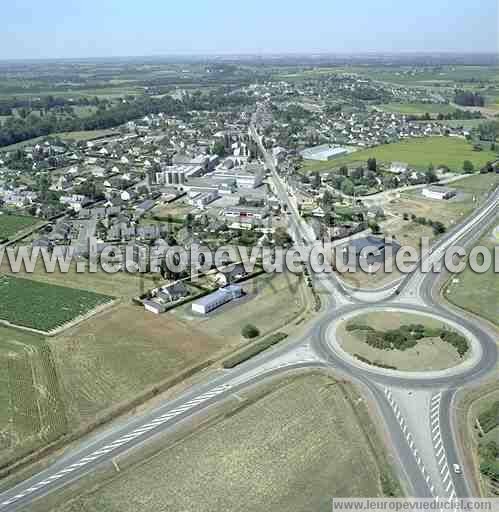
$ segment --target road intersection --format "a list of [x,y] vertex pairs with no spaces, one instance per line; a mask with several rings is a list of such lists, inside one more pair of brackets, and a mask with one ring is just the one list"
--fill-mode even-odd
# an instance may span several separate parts
[[[142,445],[160,433],[168,433],[196,416],[243,390],[295,370],[319,369],[358,383],[374,402],[383,421],[397,462],[398,470],[408,494],[420,497],[449,498],[472,496],[466,475],[455,475],[451,465],[459,462],[459,451],[455,441],[452,409],[456,391],[487,376],[497,363],[497,348],[494,333],[477,319],[460,316],[434,299],[434,288],[438,279],[435,273],[424,274],[417,269],[401,281],[380,290],[356,290],[342,284],[334,275],[314,276],[316,286],[324,289],[328,298],[325,311],[317,315],[310,324],[306,333],[261,354],[231,370],[225,370],[194,386],[174,400],[161,404],[148,413],[125,420],[96,433],[47,468],[23,482],[0,494],[0,512],[26,509],[34,501],[70,484],[117,456]],[[349,316],[375,311],[383,312],[390,309],[421,314],[429,314],[461,330],[472,342],[473,357],[467,362],[448,371],[420,373],[405,373],[370,367],[346,355],[338,346],[333,326]],[[446,248],[453,244],[474,241],[495,216],[499,199],[499,193],[495,192],[488,198],[487,202],[461,225],[456,227],[440,240],[424,258],[430,258],[432,263],[440,261]],[[287,205],[294,236],[310,248],[317,242],[310,229],[301,218],[255,129],[250,128],[272,173],[275,189],[282,203]]]

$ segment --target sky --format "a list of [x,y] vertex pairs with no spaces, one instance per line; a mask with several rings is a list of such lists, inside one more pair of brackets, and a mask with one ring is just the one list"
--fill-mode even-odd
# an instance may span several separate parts
[[0,59],[67,58],[193,54],[344,53],[391,52],[498,52],[499,22],[497,0],[321,0],[102,0],[44,0],[6,0],[1,7]]

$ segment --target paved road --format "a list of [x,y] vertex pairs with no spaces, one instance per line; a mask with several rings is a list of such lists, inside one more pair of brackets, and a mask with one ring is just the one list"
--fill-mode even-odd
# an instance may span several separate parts
[[[410,494],[423,497],[465,497],[471,495],[466,477],[453,474],[451,465],[460,460],[453,433],[453,401],[457,390],[486,376],[497,363],[497,349],[495,335],[478,320],[457,315],[447,307],[437,303],[433,297],[437,275],[416,270],[401,283],[382,292],[373,292],[374,301],[359,299],[352,290],[345,288],[331,275],[317,279],[317,285],[326,288],[330,301],[326,311],[313,319],[306,334],[265,352],[232,370],[221,371],[190,389],[177,399],[162,404],[146,414],[120,421],[89,437],[46,469],[0,495],[0,512],[27,509],[33,501],[75,481],[116,456],[143,444],[159,433],[167,433],[192,420],[193,416],[227,399],[240,390],[291,371],[320,368],[359,383],[376,403],[396,456],[398,472]],[[473,338],[476,351],[472,364],[465,364],[449,371],[414,375],[367,367],[347,357],[335,344],[334,326],[346,316],[374,310],[381,312],[394,309],[423,314],[428,312],[457,326]],[[443,249],[456,241],[472,243],[489,224],[497,209],[499,194],[495,194],[463,224],[453,229],[425,256],[435,262],[440,257]],[[273,175],[276,191],[282,202],[288,206],[295,235],[311,248],[316,242],[310,230],[300,217],[270,158],[253,130],[262,152]]]

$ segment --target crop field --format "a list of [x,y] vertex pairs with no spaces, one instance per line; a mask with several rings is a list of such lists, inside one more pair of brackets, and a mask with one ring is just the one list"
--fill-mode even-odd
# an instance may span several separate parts
[[81,290],[51,285],[21,278],[4,275],[0,275],[0,319],[9,323],[42,331],[50,331],[101,305],[111,301],[112,297]]
[[94,420],[97,415],[122,402],[130,400],[147,390],[182,373],[188,368],[209,360],[229,345],[224,336],[213,336],[168,314],[158,316],[145,312],[143,308],[133,305],[119,305],[105,311],[49,340],[51,346],[68,410],[76,425]]
[[431,163],[436,167],[443,165],[449,167],[452,171],[461,172],[464,160],[470,160],[477,169],[483,167],[487,162],[497,160],[497,153],[489,150],[483,151],[474,151],[472,145],[463,139],[451,137],[428,137],[430,138],[413,139],[396,143],[383,145],[370,149],[355,152],[345,157],[326,162],[304,161],[304,171],[324,171],[338,168],[343,165],[366,164],[367,159],[374,157],[380,163],[390,164],[395,161],[405,162],[418,169],[427,169]]
[[363,406],[356,395],[349,395],[348,388],[323,375],[308,375],[288,379],[241,395],[244,402],[207,426],[174,443],[165,439],[154,456],[135,466],[126,467],[126,460],[117,462],[123,469],[116,477],[104,484],[101,480],[94,489],[61,506],[50,508],[51,512],[67,512],[161,510],[206,512],[228,510],[247,512],[270,510],[277,512],[326,511],[331,510],[331,496],[382,496],[381,473],[389,469],[387,461],[379,459],[372,447],[383,446],[378,438],[365,434],[372,422],[358,417]]
[[62,401],[57,377],[49,347],[41,337],[10,328],[0,327],[0,466],[62,435],[67,431],[67,423],[64,405]]
[[12,238],[26,229],[36,225],[40,220],[34,217],[21,215],[9,214],[0,211],[0,241],[10,239]]
[[443,113],[441,114],[453,113],[456,107],[446,104],[436,104],[414,103],[391,103],[387,104],[383,104],[378,107],[385,112],[413,115],[426,114],[424,113],[435,114]]
[[441,66],[433,68],[417,70],[411,67],[402,66],[393,68],[383,67],[364,67],[366,68],[355,67],[351,68],[351,72],[355,72],[368,77],[374,80],[407,85],[421,85],[430,84],[436,82],[440,83],[445,82],[452,85],[457,82],[474,80],[483,81],[496,81],[499,74],[499,68],[490,66]]

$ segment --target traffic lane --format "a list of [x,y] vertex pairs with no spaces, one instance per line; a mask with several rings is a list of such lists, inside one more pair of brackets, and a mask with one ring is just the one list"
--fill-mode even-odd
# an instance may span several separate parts
[[[6,501],[24,493],[24,496],[12,503],[4,506],[0,506],[0,510],[9,512],[20,510],[35,500],[46,496],[75,482],[104,464],[109,462],[114,458],[124,454],[133,449],[137,449],[157,436],[166,433],[171,433],[187,424],[193,417],[202,412],[206,412],[215,405],[222,405],[236,393],[247,390],[283,376],[288,373],[300,372],[306,370],[328,370],[327,365],[316,363],[303,363],[275,369],[261,376],[257,376],[242,383],[235,385],[225,392],[202,404],[193,407],[170,422],[165,423],[152,430],[146,432],[138,438],[132,440],[125,445],[118,447],[111,452],[105,454],[100,458],[70,472],[56,480],[50,481],[51,477],[65,468],[50,468],[0,495],[0,503]],[[104,439],[95,445],[94,449],[99,450],[114,440],[127,435],[125,430],[120,435],[110,439]],[[89,456],[93,450],[88,453],[84,452],[68,460],[67,466],[80,463],[81,459]],[[36,485],[48,480],[47,484],[39,489],[25,494],[27,490]],[[133,432],[131,427],[128,432]]]

